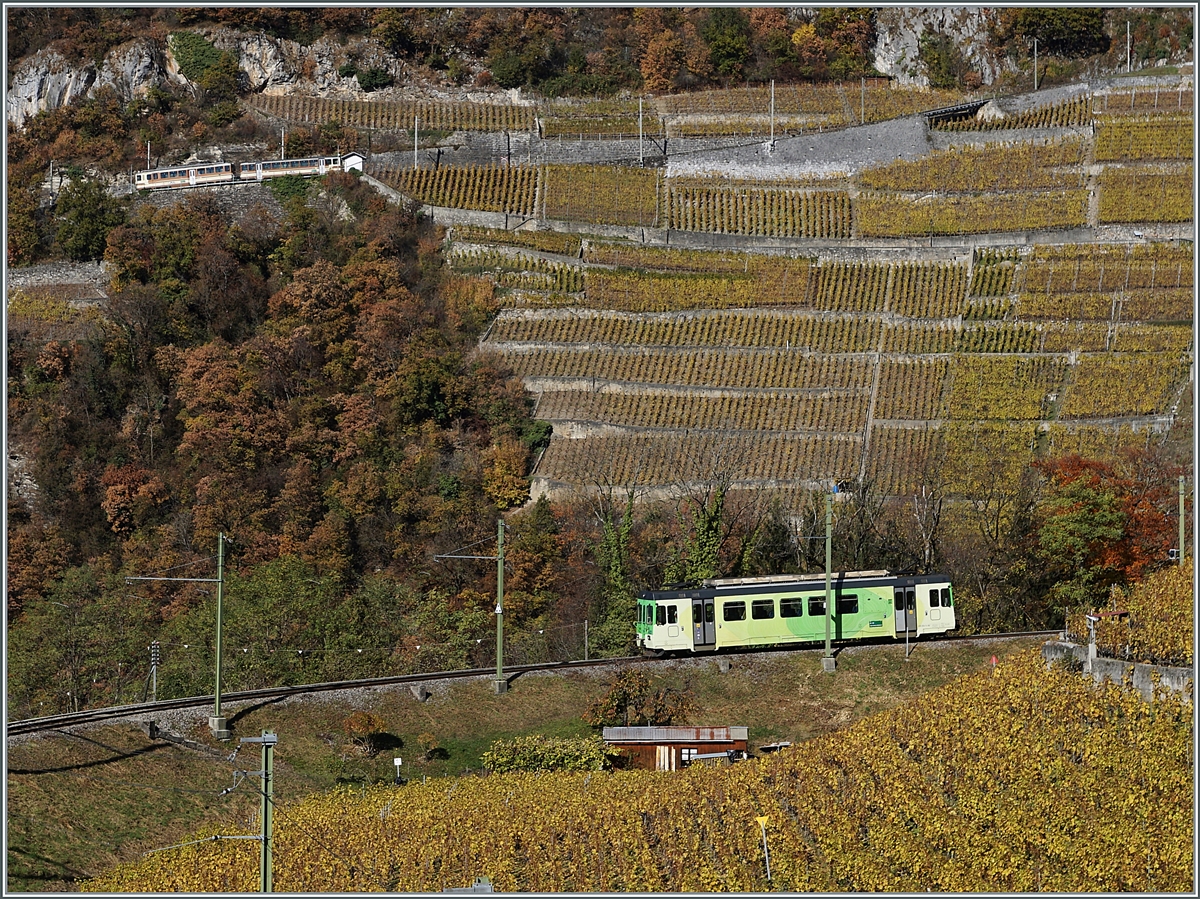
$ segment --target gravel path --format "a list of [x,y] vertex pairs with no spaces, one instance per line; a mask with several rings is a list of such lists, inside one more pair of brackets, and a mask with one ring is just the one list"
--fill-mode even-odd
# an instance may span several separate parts
[[864,169],[901,159],[914,160],[931,153],[933,146],[923,115],[916,115],[881,123],[842,129],[837,131],[777,139],[773,150],[768,141],[754,146],[690,154],[687,158],[670,160],[667,167],[668,177],[707,175],[744,179],[775,179],[796,177],[849,175]]

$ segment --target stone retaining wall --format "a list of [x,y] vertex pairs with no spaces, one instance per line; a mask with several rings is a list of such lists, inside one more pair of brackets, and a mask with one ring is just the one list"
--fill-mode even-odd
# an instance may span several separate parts
[[1069,660],[1083,665],[1084,673],[1089,674],[1097,684],[1107,680],[1115,684],[1120,684],[1128,680],[1148,701],[1153,698],[1153,676],[1156,672],[1161,686],[1175,693],[1187,693],[1192,689],[1194,669],[1133,662],[1095,656],[1093,647],[1058,640],[1043,644],[1042,654],[1047,663],[1063,660]]

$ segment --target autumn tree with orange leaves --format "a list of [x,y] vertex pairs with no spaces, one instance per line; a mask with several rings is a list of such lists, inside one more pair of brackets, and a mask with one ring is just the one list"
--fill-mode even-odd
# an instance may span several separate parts
[[1033,463],[1044,481],[1044,495],[1038,511],[1036,552],[1053,584],[1050,590],[1052,604],[1061,609],[1100,606],[1114,586],[1124,587],[1141,579],[1146,572],[1165,563],[1177,525],[1174,480],[1178,473],[1164,468],[1149,453],[1127,450],[1117,461],[1110,463],[1071,455]]

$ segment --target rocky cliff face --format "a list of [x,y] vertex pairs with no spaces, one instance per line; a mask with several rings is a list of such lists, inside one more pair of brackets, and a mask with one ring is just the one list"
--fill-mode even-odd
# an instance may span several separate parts
[[985,85],[994,82],[1007,67],[1006,61],[987,47],[988,32],[995,25],[996,9],[973,7],[888,7],[877,10],[877,36],[875,66],[880,72],[893,76],[898,83],[928,86],[928,79],[923,73],[918,54],[918,39],[927,31],[944,34],[956,43],[973,70],[979,73]]
[[171,79],[183,81],[181,76],[170,73],[166,50],[150,39],[138,39],[114,48],[106,57],[99,69],[92,63],[71,64],[53,49],[43,50],[23,62],[15,71],[10,89],[6,95],[6,119],[17,127],[22,127],[26,120],[42,111],[58,108],[86,97],[95,96],[102,88],[111,87],[124,102],[145,95],[150,88]]
[[[352,38],[343,44],[327,37],[307,46],[295,42],[223,28],[198,29],[217,48],[235,53],[247,78],[247,87],[255,93],[280,94],[295,92],[350,98],[366,97],[355,78],[338,76],[338,68],[351,61],[361,70],[376,68],[387,70],[396,79],[397,87],[372,95],[382,97],[401,92],[411,96],[413,85],[406,83],[405,64],[371,38]],[[122,100],[128,101],[165,82],[186,83],[169,48],[148,39],[139,39],[112,50],[98,69],[92,64],[70,64],[54,50],[43,50],[18,65],[6,101],[6,118],[19,129],[30,116],[92,95],[106,84],[114,88]],[[987,49],[987,35],[995,17],[995,10],[975,7],[894,7],[878,9],[875,67],[903,83],[927,84],[918,59],[918,39],[927,29],[947,35],[956,42],[986,85],[996,80],[1006,63]]]
[[325,37],[307,46],[293,41],[277,39],[260,34],[248,34],[226,29],[216,29],[202,33],[219,49],[234,53],[247,77],[250,90],[257,93],[282,94],[297,91],[325,96],[344,96],[348,98],[365,96],[356,78],[338,76],[338,68],[351,61],[361,69],[378,68],[387,70],[399,81],[404,65],[371,39],[357,38],[342,43]]
[[19,128],[30,117],[45,109],[54,109],[87,95],[97,76],[93,66],[72,66],[54,50],[44,50],[31,57],[16,70],[5,99],[7,120]]
[[[31,116],[93,95],[106,85],[113,88],[122,101],[128,101],[165,82],[187,83],[169,47],[143,38],[113,49],[99,68],[90,63],[70,63],[52,49],[40,51],[17,66],[6,100],[6,119],[20,129]],[[298,92],[353,98],[366,96],[355,78],[338,76],[338,68],[351,60],[361,69],[378,68],[388,70],[398,82],[403,82],[404,64],[371,39],[353,39],[344,44],[326,38],[307,46],[258,34],[247,34],[228,29],[204,29],[200,32],[219,49],[234,52],[246,77],[248,89],[256,93],[279,94]]]

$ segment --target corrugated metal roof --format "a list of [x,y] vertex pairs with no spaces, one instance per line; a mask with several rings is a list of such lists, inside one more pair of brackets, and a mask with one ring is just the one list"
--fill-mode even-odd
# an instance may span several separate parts
[[642,727],[605,727],[602,732],[603,739],[608,742],[636,742],[659,743],[701,742],[728,742],[748,739],[748,728],[744,726],[669,726]]

